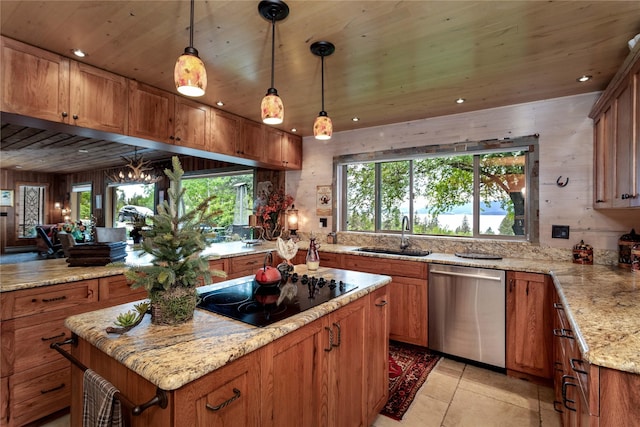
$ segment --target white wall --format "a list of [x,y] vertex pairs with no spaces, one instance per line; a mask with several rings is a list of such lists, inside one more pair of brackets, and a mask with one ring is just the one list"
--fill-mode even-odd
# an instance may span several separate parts
[[[600,93],[590,93],[529,103],[358,130],[335,133],[330,141],[318,141],[311,137],[303,138],[303,170],[286,172],[286,191],[294,196],[296,206],[300,212],[300,228],[301,232],[320,231],[324,234],[333,229],[332,217],[328,217],[328,228],[320,230],[315,209],[316,186],[332,184],[332,164],[334,156],[371,152],[389,149],[510,137],[539,134],[540,154],[540,245],[558,248],[570,248],[582,239],[597,249],[617,250],[617,239],[634,227],[640,231],[640,210],[594,211],[592,207],[593,181],[593,121],[587,115]],[[570,239],[551,239],[551,224],[570,225]],[[570,181],[566,187],[558,187],[555,182],[559,176]]]

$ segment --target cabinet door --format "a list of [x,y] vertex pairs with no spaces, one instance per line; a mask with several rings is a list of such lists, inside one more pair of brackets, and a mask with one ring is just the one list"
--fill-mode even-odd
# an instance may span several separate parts
[[631,188],[632,164],[632,154],[631,149],[634,136],[634,100],[632,79],[623,88],[615,101],[616,106],[615,147],[615,152],[613,206],[614,208],[629,207],[630,203]]
[[635,104],[635,116],[634,120],[635,126],[634,139],[632,140],[630,152],[631,152],[631,158],[630,195],[632,196],[629,200],[630,207],[640,207],[640,63],[638,63],[632,76]]
[[211,134],[210,151],[222,154],[226,154],[235,156],[238,155],[237,144],[239,143],[240,133],[240,118],[236,116],[214,109],[212,110],[211,127]]
[[388,399],[388,370],[389,364],[388,360],[389,348],[389,286],[385,286],[371,293],[369,297],[369,313],[367,325],[366,353],[367,357],[367,381],[366,389],[368,394],[367,399],[367,413],[369,417],[366,425],[372,425],[375,418],[385,405]]
[[399,341],[424,346],[428,346],[428,322],[427,309],[428,305],[427,296],[427,279],[420,279],[408,278],[397,276],[393,276],[390,286],[390,299],[392,302],[390,306],[390,316],[391,320],[390,329],[390,338]]
[[552,329],[553,323],[551,314],[552,304],[552,285],[547,275],[517,272],[507,272],[508,285],[507,296],[507,347],[506,363],[507,369],[544,378],[552,378]]
[[284,132],[277,129],[268,128],[264,131],[266,135],[265,140],[265,161],[277,169],[281,169],[284,167],[283,158],[283,146]]
[[303,152],[302,145],[302,138],[298,136],[284,133],[282,144],[282,155],[285,168],[291,170],[300,170],[302,167],[302,156]]
[[69,60],[58,55],[9,39],[2,37],[2,62],[0,79],[2,83],[1,110],[5,112],[14,113],[57,122],[69,123]]
[[331,351],[327,352],[328,366],[328,403],[327,422],[321,421],[320,425],[352,427],[364,425],[366,419],[367,399],[365,365],[365,343],[366,307],[367,298],[362,298],[345,306],[331,315],[327,327],[332,329],[332,340],[324,343],[323,348],[331,347]]
[[284,427],[313,426],[321,425],[318,421],[321,410],[327,409],[321,404],[320,377],[324,372],[321,368],[325,352],[320,348],[319,337],[324,331],[324,321],[320,319],[308,325],[279,339],[265,348],[261,360],[263,409],[261,426]]
[[255,254],[231,258],[228,275],[228,279],[240,277],[251,274],[255,274],[258,269],[264,265],[265,254],[259,253],[260,254]]
[[209,150],[210,111],[210,107],[179,96],[175,96],[175,121],[174,132],[175,144],[203,150]]
[[264,161],[263,157],[265,148],[265,130],[262,124],[243,119],[242,118],[241,123],[240,143],[238,144],[239,152],[238,154],[243,157],[249,159]]
[[115,276],[104,277],[99,279],[99,301],[109,301],[111,305],[120,304],[133,301],[141,300],[147,298],[147,291],[143,288],[132,289],[128,283],[124,275],[117,275]]
[[128,135],[172,144],[174,127],[173,121],[174,113],[174,95],[156,88],[139,83],[135,81],[129,81],[129,102]]
[[612,205],[613,192],[614,150],[614,108],[608,107],[594,123],[594,208],[610,208]]
[[75,61],[71,61],[70,72],[70,107],[71,123],[79,126],[121,134],[125,134],[127,114],[127,82],[125,78]]

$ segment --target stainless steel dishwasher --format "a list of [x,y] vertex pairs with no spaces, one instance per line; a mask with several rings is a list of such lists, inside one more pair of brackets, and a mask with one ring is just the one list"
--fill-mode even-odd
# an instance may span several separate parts
[[479,362],[501,368],[505,368],[505,298],[505,272],[500,270],[445,265],[429,264],[428,300],[429,348],[439,352]]

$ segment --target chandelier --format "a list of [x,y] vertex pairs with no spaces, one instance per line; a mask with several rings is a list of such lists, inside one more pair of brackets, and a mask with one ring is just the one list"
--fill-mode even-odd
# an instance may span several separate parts
[[127,163],[122,168],[106,174],[106,179],[113,183],[124,184],[149,184],[156,183],[164,178],[156,175],[150,161],[144,160],[142,156],[137,154],[137,147],[135,149],[133,158],[121,157]]

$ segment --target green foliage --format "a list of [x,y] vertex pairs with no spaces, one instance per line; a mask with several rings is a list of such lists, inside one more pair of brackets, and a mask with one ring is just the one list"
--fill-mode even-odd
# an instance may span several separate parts
[[347,230],[370,231],[375,231],[375,220],[375,166],[372,162],[367,164],[355,164],[347,166],[348,172],[349,182],[357,183],[359,184],[347,187],[347,203],[348,209],[347,216],[349,220],[347,226]]
[[151,218],[151,225],[149,229],[142,232],[144,238],[142,246],[144,251],[152,256],[152,264],[130,268],[125,273],[133,288],[144,287],[153,300],[156,293],[178,287],[195,288],[201,278],[207,283],[211,280],[211,272],[208,267],[208,260],[200,255],[206,244],[205,235],[201,232],[200,224],[209,223],[216,212],[209,212],[208,207],[215,195],[206,198],[191,210],[181,213],[179,207],[182,203],[185,191],[180,182],[184,172],[176,155],[172,159],[173,170],[166,169],[165,174],[169,177],[171,184],[168,194],[169,200],[158,206],[158,213]]
[[466,215],[463,216],[463,221],[461,225],[461,226],[456,228],[455,233],[457,235],[471,235],[472,233],[471,227],[470,227],[468,219]]

